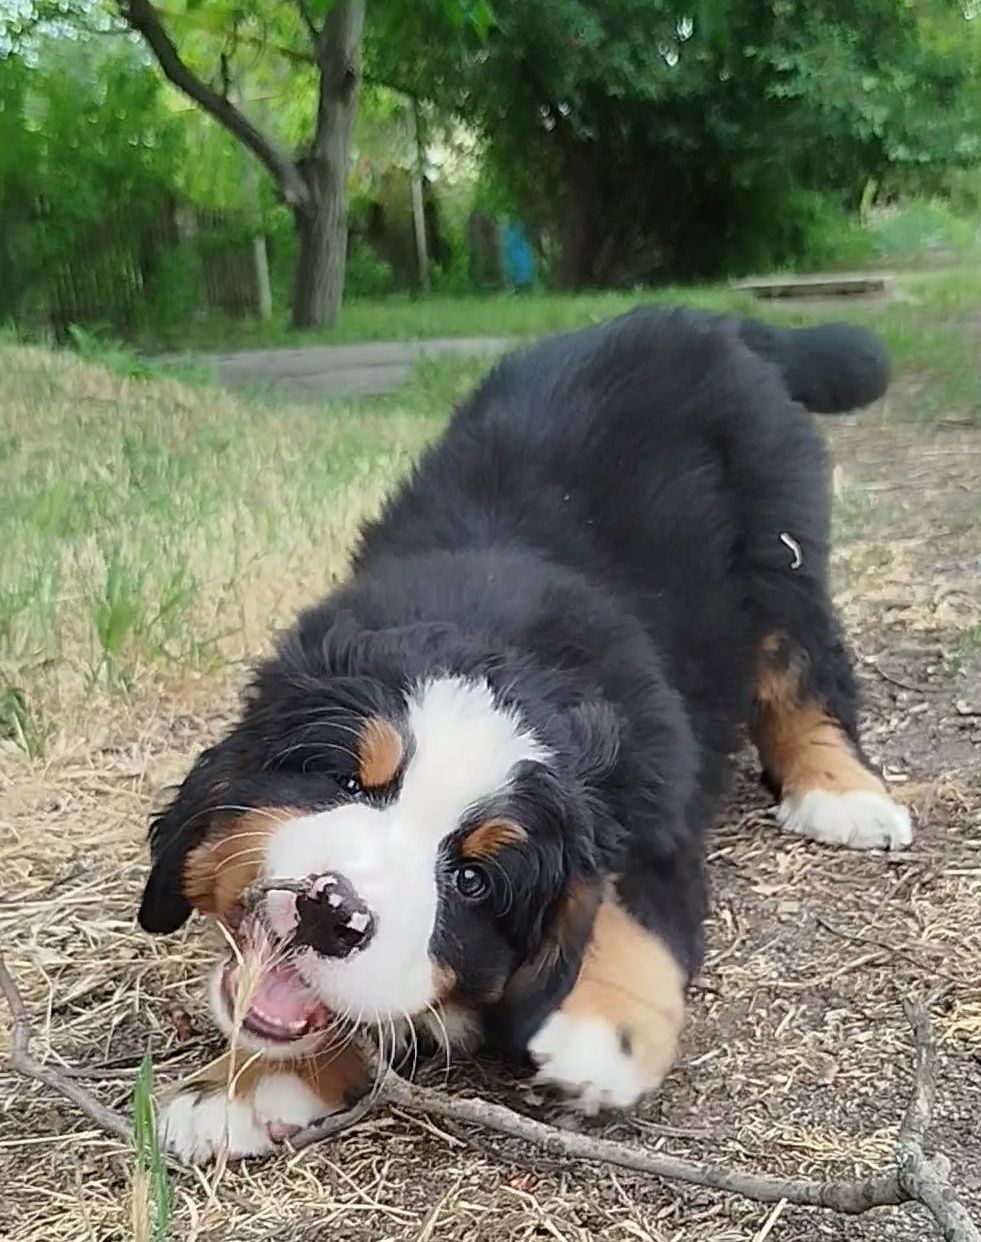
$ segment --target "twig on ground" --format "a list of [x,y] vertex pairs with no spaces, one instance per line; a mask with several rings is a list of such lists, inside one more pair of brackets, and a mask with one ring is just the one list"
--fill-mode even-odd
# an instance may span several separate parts
[[[295,1135],[290,1144],[297,1151],[359,1123],[378,1103],[395,1104],[409,1112],[479,1127],[538,1146],[550,1156],[610,1164],[640,1173],[735,1194],[763,1203],[788,1203],[850,1214],[916,1201],[928,1209],[941,1228],[946,1242],[981,1242],[981,1234],[957,1198],[949,1181],[950,1162],[941,1155],[927,1156],[922,1143],[932,1115],[936,1086],[936,1047],[927,1011],[921,1003],[904,1002],[904,1010],[913,1030],[916,1058],[911,1099],[898,1134],[895,1168],[863,1177],[822,1181],[759,1175],[640,1149],[624,1143],[559,1129],[482,1099],[453,1097],[411,1083],[389,1070],[376,1088],[345,1113],[333,1115]],[[0,955],[0,988],[12,1015],[11,1068],[42,1083],[68,1099],[101,1128],[129,1143],[133,1127],[124,1116],[103,1106],[72,1079],[36,1060],[30,1051],[31,1028],[29,1016],[15,982]]]
[[903,1008],[914,1034],[916,1061],[913,1091],[901,1128],[897,1144],[896,1159],[899,1184],[909,1199],[920,1203],[930,1211],[941,1228],[946,1242],[981,1242],[981,1234],[958,1199],[949,1180],[950,1161],[939,1152],[928,1158],[923,1147],[924,1135],[931,1121],[936,1091],[935,1059],[936,1051],[933,1031],[926,1008],[904,999]]
[[894,686],[907,691],[917,693],[923,693],[928,687],[922,685],[918,685],[898,677],[884,669],[878,662],[873,660],[869,665],[883,680]]
[[[831,934],[848,942],[872,947],[888,953],[907,962],[921,970],[930,972],[933,976],[943,979],[949,984],[965,987],[974,986],[969,980],[949,974],[932,963],[928,964],[920,959],[916,954],[930,951],[920,945],[896,945],[864,933],[854,933],[838,927],[820,914],[816,919],[817,925]],[[939,958],[945,952],[939,948],[934,951]]]
[[[383,1081],[380,1097],[411,1111],[477,1125],[541,1147],[550,1155],[611,1164],[638,1172],[734,1193],[762,1202],[774,1203],[784,1198],[793,1203],[830,1209],[855,1215],[875,1206],[900,1204],[906,1199],[894,1172],[847,1180],[821,1182],[760,1176],[644,1150],[624,1143],[563,1130],[516,1113],[511,1109],[476,1098],[448,1097],[430,1089],[413,1085],[392,1074]],[[307,1132],[297,1137],[302,1143]]]
[[[534,1144],[553,1156],[611,1164],[637,1172],[738,1194],[754,1201],[820,1207],[846,1214],[858,1214],[874,1208],[918,1201],[932,1213],[948,1242],[981,1242],[981,1236],[948,1181],[949,1165],[942,1156],[926,1157],[922,1140],[931,1119],[936,1088],[934,1039],[927,1012],[921,1004],[903,1003],[914,1034],[916,1061],[911,1099],[900,1128],[895,1169],[861,1178],[819,1181],[761,1176],[639,1149],[630,1145],[558,1129],[481,1099],[453,1097],[410,1083],[389,1071],[375,1094],[378,1101],[396,1104],[408,1111],[480,1127]],[[365,1114],[359,1109],[334,1116],[295,1135],[290,1144],[296,1149],[307,1147],[328,1135],[335,1134]]]
[[37,1060],[30,1051],[31,1028],[30,1020],[19,991],[3,959],[0,954],[0,989],[10,1009],[12,1020],[11,1043],[9,1058],[11,1067],[20,1074],[39,1081],[69,1100],[102,1129],[129,1143],[132,1138],[132,1125],[124,1116],[104,1106],[73,1079]]

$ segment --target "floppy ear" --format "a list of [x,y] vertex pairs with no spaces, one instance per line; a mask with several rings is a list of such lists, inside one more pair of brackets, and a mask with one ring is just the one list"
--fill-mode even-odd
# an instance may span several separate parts
[[201,841],[208,830],[213,810],[228,782],[216,761],[218,748],[212,747],[200,755],[170,804],[152,818],[149,834],[153,864],[144,889],[138,916],[140,926],[152,933],[170,933],[181,927],[190,915],[192,907],[184,893],[184,872],[187,856]]
[[[601,799],[585,785],[535,764],[535,771],[521,774],[510,796],[516,821],[536,826],[534,834],[543,849],[535,875],[528,875],[522,891],[514,893],[525,914],[519,934],[524,958],[512,974],[500,998],[483,1016],[489,1040],[511,1055],[523,1055],[529,1040],[545,1019],[564,999],[576,981],[604,889],[605,875],[597,858],[597,845],[616,828],[608,821]],[[608,746],[600,746],[600,753],[609,754]]]
[[562,1002],[575,984],[591,933],[603,890],[602,880],[597,876],[573,879],[546,913],[544,933],[536,950],[512,975],[501,998],[485,1015],[485,1029],[489,1041],[505,1053],[518,1057],[524,1056],[529,1041],[545,1020]]

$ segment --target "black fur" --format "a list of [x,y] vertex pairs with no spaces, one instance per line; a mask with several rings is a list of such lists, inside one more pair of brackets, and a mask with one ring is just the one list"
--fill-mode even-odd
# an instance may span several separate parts
[[738,329],[743,342],[757,354],[773,361],[781,372],[790,396],[813,412],[828,414],[843,413],[869,405],[885,393],[891,377],[889,358],[881,342],[869,332],[853,325],[834,323],[789,330],[751,320],[741,320]]
[[[357,544],[351,580],[302,617],[274,659],[260,668],[238,727],[198,763],[177,798],[152,826],[154,868],[139,917],[150,930],[173,930],[190,912],[179,888],[182,862],[219,804],[268,804],[278,781],[288,805],[325,806],[338,797],[343,730],[381,709],[397,716],[404,688],[422,675],[443,672],[485,677],[502,703],[512,704],[556,757],[519,774],[503,808],[530,833],[527,845],[503,852],[492,904],[453,904],[440,950],[457,972],[463,994],[488,1006],[488,1021],[499,1039],[519,1048],[573,982],[603,881],[613,875],[628,911],[664,939],[689,974],[698,966],[706,901],[703,840],[752,705],[756,648],[765,634],[786,633],[805,672],[805,692],[823,700],[854,737],[854,684],[827,590],[829,512],[824,449],[804,408],[841,411],[879,396],[889,375],[880,347],[860,330],[836,326],[788,333],[741,320],[674,310],[641,309],[612,322],[546,340],[502,361],[461,409]],[[782,535],[801,548],[798,568]]]

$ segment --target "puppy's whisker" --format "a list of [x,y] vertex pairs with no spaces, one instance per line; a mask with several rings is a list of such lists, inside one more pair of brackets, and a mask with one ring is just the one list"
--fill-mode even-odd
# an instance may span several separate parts
[[418,1036],[412,1016],[406,1011],[402,1009],[402,1017],[407,1027],[411,1042],[412,1056],[410,1072],[409,1076],[414,1078],[418,1065],[420,1051],[419,1046]]
[[230,855],[219,860],[212,869],[216,875],[224,870],[245,859],[251,858],[261,860],[267,855],[266,847],[254,846],[237,851]]
[[335,743],[325,743],[319,744],[307,741],[300,741],[289,747],[277,752],[262,766],[266,770],[281,764],[293,754],[302,751],[310,752],[311,758],[318,756],[328,757],[339,755],[351,761],[356,768],[361,762],[361,754],[345,746]]
[[268,840],[271,837],[269,831],[265,829],[260,830],[238,830],[234,832],[223,835],[216,844],[224,844],[228,842],[233,842],[241,840],[256,839]]
[[369,1097],[372,1102],[378,1098],[382,1081],[387,1067],[384,1034],[380,1020],[375,1017],[374,1022],[379,1050],[375,1070],[374,1079],[369,1092]]
[[258,807],[227,803],[221,803],[214,805],[208,805],[186,818],[174,832],[174,839],[179,840],[201,820],[223,812],[246,814],[264,815],[275,823],[280,824],[289,822],[289,817],[284,818],[275,814],[270,808]]
[[280,824],[289,821],[281,816],[275,808],[261,806],[226,803],[220,803],[207,808],[207,814],[225,813],[224,812],[264,817],[275,823]]
[[439,1031],[437,1041],[442,1047],[444,1055],[444,1086],[448,1079],[451,1071],[451,1043],[448,1030],[443,1017],[441,1004],[437,1002],[427,1004],[427,1009],[437,1026]]

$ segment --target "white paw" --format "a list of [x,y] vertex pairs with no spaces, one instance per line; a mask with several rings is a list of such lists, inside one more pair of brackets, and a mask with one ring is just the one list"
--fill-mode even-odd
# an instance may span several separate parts
[[614,1027],[599,1017],[577,1017],[558,1011],[551,1015],[529,1043],[528,1052],[539,1068],[536,1081],[558,1087],[569,1096],[581,1112],[591,1116],[602,1109],[631,1107],[641,1095],[659,1085],[645,1074]]
[[785,799],[777,809],[777,820],[784,829],[822,843],[842,845],[855,849],[875,849],[896,850],[908,847],[912,840],[912,830],[908,811],[883,793],[867,790],[857,790],[839,793],[812,789],[802,795],[793,795]]
[[189,1089],[181,1091],[160,1107],[158,1130],[162,1148],[188,1163],[199,1164],[215,1159],[223,1151],[231,1159],[267,1154],[294,1131],[311,1123],[329,1111],[324,1102],[296,1074],[278,1073],[263,1076],[251,1096],[229,1099],[227,1091],[209,1084],[200,1090]]

